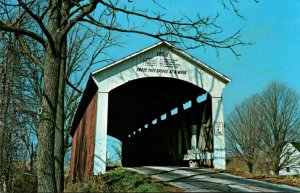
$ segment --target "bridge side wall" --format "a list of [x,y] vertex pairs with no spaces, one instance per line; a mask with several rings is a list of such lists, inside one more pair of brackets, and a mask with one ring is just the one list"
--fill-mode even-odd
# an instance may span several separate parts
[[74,134],[73,136],[72,145],[71,159],[70,168],[70,177],[73,182],[83,181],[87,180],[89,176],[93,174],[94,158],[95,141],[96,127],[97,105],[98,93],[96,92],[88,93],[88,95],[85,99],[86,104],[84,110],[81,117],[74,117],[80,119]]

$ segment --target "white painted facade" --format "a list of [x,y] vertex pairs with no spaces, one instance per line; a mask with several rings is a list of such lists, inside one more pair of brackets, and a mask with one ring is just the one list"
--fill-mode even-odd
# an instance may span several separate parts
[[283,150],[281,162],[282,164],[283,159],[286,159],[286,157],[289,157],[289,163],[284,168],[279,171],[279,175],[300,175],[300,150],[295,147],[292,143],[287,143]]
[[230,79],[199,61],[174,47],[170,44],[166,42],[161,42],[150,47],[125,58],[117,62],[93,72],[92,76],[98,87],[98,101],[96,127],[96,142],[94,162],[94,174],[104,173],[106,164],[106,150],[108,102],[108,94],[111,90],[120,86],[130,81],[143,78],[154,77],[164,77],[177,79],[191,83],[207,91],[212,97],[212,108],[214,131],[214,145],[213,164],[215,168],[221,169],[225,169],[225,155],[224,124],[222,98],[223,91],[227,83],[230,82]]

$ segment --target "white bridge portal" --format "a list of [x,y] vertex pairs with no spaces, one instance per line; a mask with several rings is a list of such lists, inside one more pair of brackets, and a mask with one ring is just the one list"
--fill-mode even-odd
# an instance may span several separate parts
[[71,165],[71,176],[75,179],[80,174],[97,174],[106,172],[107,134],[115,137],[122,141],[123,164],[128,166],[152,164],[163,165],[180,165],[191,160],[220,169],[225,169],[225,150],[222,96],[223,90],[230,79],[196,59],[166,42],[160,42],[92,73],[75,117],[71,133],[73,137]]

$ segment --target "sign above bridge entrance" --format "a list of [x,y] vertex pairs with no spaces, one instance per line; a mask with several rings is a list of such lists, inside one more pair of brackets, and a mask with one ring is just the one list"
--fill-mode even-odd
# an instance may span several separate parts
[[200,61],[173,46],[167,42],[161,42],[154,45],[107,66],[100,69],[92,73],[92,76],[100,89],[104,92],[108,92],[113,89],[129,81],[141,78],[152,77],[165,77],[179,79],[193,84],[205,90],[213,96],[217,97],[221,97],[223,89],[230,80],[229,78]]

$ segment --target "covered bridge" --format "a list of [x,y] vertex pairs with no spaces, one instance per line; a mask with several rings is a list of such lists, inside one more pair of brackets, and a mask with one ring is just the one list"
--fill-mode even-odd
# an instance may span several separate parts
[[226,84],[230,82],[229,78],[196,59],[167,42],[160,42],[114,63],[95,71],[91,74],[74,119],[70,134],[73,136],[71,160],[71,180],[85,180],[90,175],[95,175],[106,172],[107,150],[107,134],[122,141],[122,166],[161,165],[182,165],[189,161],[194,161],[220,169],[225,169],[225,149],[223,115],[222,94]]

